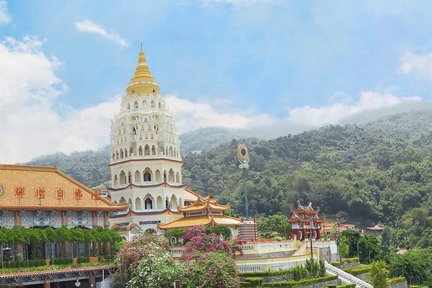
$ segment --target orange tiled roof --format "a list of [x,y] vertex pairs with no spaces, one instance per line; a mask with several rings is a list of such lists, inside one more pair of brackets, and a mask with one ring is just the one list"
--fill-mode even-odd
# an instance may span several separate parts
[[0,209],[5,210],[66,210],[109,211],[122,210],[127,208],[129,204],[115,205],[108,200],[96,194],[94,191],[63,173],[55,167],[39,166],[9,165],[0,165]]
[[238,226],[241,222],[241,220],[233,217],[228,216],[216,215],[202,215],[204,216],[192,217],[185,217],[168,223],[162,224],[158,224],[159,228],[164,230],[171,229],[182,228],[201,225],[209,225],[213,223],[215,224],[227,226]]
[[209,194],[208,196],[204,197],[202,196],[198,196],[198,199],[190,205],[182,208],[183,207],[178,207],[179,212],[186,212],[197,211],[207,209],[211,210],[224,211],[230,209],[230,205],[228,204],[224,205],[218,204],[218,200],[216,199],[211,199]]

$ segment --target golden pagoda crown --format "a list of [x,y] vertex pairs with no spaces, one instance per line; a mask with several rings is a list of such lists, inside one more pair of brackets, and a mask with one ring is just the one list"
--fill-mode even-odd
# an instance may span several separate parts
[[160,88],[158,84],[151,74],[141,45],[141,48],[139,53],[138,62],[135,72],[132,78],[126,88],[126,95],[139,94],[160,94]]

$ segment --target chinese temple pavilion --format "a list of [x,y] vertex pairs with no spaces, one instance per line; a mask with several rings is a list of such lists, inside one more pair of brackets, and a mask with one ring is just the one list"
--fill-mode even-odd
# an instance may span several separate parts
[[309,239],[312,235],[312,239],[315,240],[320,239],[320,231],[323,220],[319,219],[318,214],[320,209],[312,209],[312,202],[307,206],[302,206],[299,200],[297,209],[291,211],[292,215],[288,222],[292,224],[292,238],[294,238],[301,241]]
[[[44,231],[56,228],[53,233],[57,234],[65,229],[73,230],[76,228],[96,233],[109,225],[108,220],[110,212],[119,211],[127,208],[128,204],[115,205],[109,201],[101,197],[92,190],[61,172],[55,167],[12,165],[0,165],[0,231],[4,236],[14,229],[35,229],[41,233],[49,233]],[[89,256],[89,246],[84,243],[76,244],[63,242],[59,243],[54,243],[41,240],[36,243],[23,244],[18,235],[14,235],[13,241],[2,238],[0,242],[0,257],[1,267],[13,262],[25,262],[28,266],[29,261],[41,261],[46,264],[61,258],[71,260],[80,256]],[[93,287],[99,282],[107,267],[99,267],[75,268],[64,270],[59,269],[14,273],[3,273],[0,277],[0,287],[20,286],[43,287],[72,287],[73,282],[82,282]],[[110,248],[105,248],[107,254]],[[19,242],[13,242],[18,238]]]
[[212,199],[209,194],[207,197],[199,196],[197,200],[191,204],[185,207],[179,207],[178,210],[183,213],[183,218],[164,224],[159,224],[158,227],[163,230],[166,230],[180,228],[184,228],[199,225],[209,226],[216,225],[229,226],[232,236],[237,236],[237,228],[241,222],[241,220],[236,218],[225,215],[225,211],[231,208],[229,204],[223,205],[219,204],[217,199]]

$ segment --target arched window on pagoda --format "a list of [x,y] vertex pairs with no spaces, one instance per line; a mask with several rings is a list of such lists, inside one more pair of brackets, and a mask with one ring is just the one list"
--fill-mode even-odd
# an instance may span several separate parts
[[163,201],[161,196],[158,196],[157,199],[157,209],[163,209]]
[[142,210],[142,204],[141,199],[137,197],[135,201],[135,210]]
[[120,180],[119,178],[120,185],[123,185],[127,183],[126,175],[124,171],[121,171],[119,176]]
[[129,184],[132,183],[132,176],[131,172],[128,172],[128,182]]
[[170,169],[169,171],[168,178],[168,182],[174,182],[174,173],[173,169]]
[[176,210],[177,210],[177,199],[175,195],[172,195],[171,200],[171,209]]
[[145,200],[145,208],[146,210],[153,209],[153,200],[149,197],[148,196]]
[[157,169],[155,172],[155,181],[160,182],[161,180],[161,174],[159,170]]
[[116,174],[114,177],[114,187],[117,187],[118,183],[118,177]]
[[156,155],[156,149],[154,145],[152,145],[152,155]]
[[144,151],[144,155],[150,155],[150,146],[149,145],[145,145]]
[[143,176],[144,182],[148,182],[152,181],[152,171],[148,168],[147,167],[144,171]]
[[139,156],[142,156],[143,155],[143,151],[142,146],[139,146]]
[[180,183],[180,174],[178,171],[176,174],[176,183]]
[[137,183],[141,182],[141,173],[137,170],[135,173],[135,183]]

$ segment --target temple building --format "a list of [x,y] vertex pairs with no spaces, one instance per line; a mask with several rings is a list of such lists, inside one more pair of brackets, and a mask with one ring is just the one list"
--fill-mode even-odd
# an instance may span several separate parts
[[292,239],[296,239],[301,241],[310,239],[311,235],[313,240],[317,240],[320,239],[320,235],[321,225],[323,221],[318,217],[319,209],[312,209],[312,202],[307,206],[302,206],[299,200],[297,210],[292,210],[292,215],[288,222],[292,224]]
[[158,224],[170,222],[182,218],[182,213],[178,210],[198,199],[198,195],[182,184],[182,160],[180,152],[180,144],[173,116],[168,110],[164,99],[160,94],[160,87],[151,74],[143,52],[141,48],[135,72],[127,87],[121,102],[120,112],[112,118],[111,131],[111,158],[109,166],[112,186],[108,190],[109,196],[113,203],[128,204],[128,208],[110,215],[110,224],[127,239],[142,231],[153,231],[158,232]]
[[236,218],[225,215],[225,211],[230,210],[230,204],[223,205],[219,204],[217,199],[211,199],[209,194],[207,197],[199,196],[195,202],[185,207],[179,207],[178,210],[183,213],[183,218],[164,224],[159,224],[158,227],[163,230],[167,230],[181,228],[181,229],[198,225],[208,226],[221,225],[230,228],[231,234],[234,238],[238,236],[238,232],[237,227],[241,224],[241,220]]
[[[76,228],[94,233],[99,233],[100,227],[107,228],[109,224],[108,219],[109,213],[126,209],[128,204],[115,205],[82,184],[66,175],[55,167],[12,165],[0,165],[0,260],[2,268],[7,267],[8,263],[17,265],[23,262],[38,266],[40,261],[45,265],[60,258],[72,260],[81,256],[86,257],[90,255],[90,249],[95,248],[88,243],[73,244],[67,240],[60,240],[56,235],[53,239],[44,238],[35,242],[23,242],[27,234],[22,234],[13,228],[21,227],[19,231],[38,231],[40,235],[48,230],[55,234],[68,229],[76,231]],[[96,285],[106,270],[104,267],[90,267],[86,269],[78,268],[66,271],[45,269],[44,271],[9,274],[5,273],[0,276],[0,287],[43,285],[43,287],[72,287],[72,283],[81,281],[87,285]],[[105,245],[105,252],[93,252],[98,254],[109,255],[111,249]],[[14,238],[6,237],[13,232]]]

